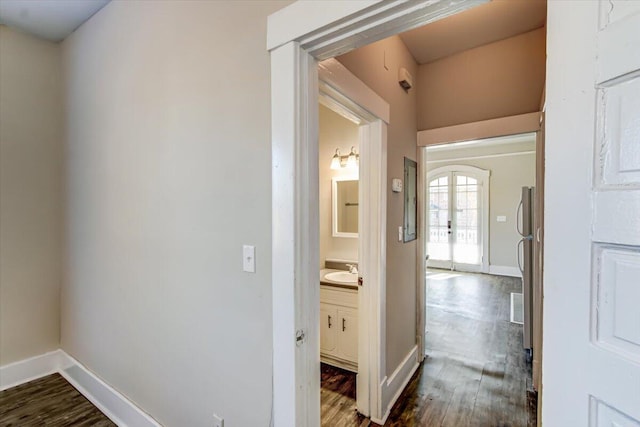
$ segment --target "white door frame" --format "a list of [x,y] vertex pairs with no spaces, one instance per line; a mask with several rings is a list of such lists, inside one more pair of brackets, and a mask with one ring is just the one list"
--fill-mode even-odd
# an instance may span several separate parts
[[357,409],[362,414],[376,418],[381,410],[381,394],[379,386],[383,379],[386,349],[385,342],[386,320],[384,314],[386,295],[386,272],[385,268],[386,252],[386,203],[387,125],[390,119],[390,108],[388,103],[367,86],[335,59],[328,59],[318,64],[320,99],[323,104],[353,121],[358,123],[360,160],[359,175],[359,243],[358,270],[364,284],[358,291],[358,370],[356,386]]
[[426,159],[427,161],[426,150],[424,147],[418,147],[418,178],[417,189],[419,197],[418,206],[418,226],[417,267],[416,312],[416,341],[418,348],[418,362],[421,363],[425,359],[426,343],[426,270],[427,266],[426,253],[426,239],[427,221],[425,213],[427,210],[419,208],[421,204],[426,203],[426,200],[420,203],[426,193],[425,183],[427,182]]
[[[465,172],[478,179],[481,184],[481,200],[480,198],[482,220],[480,226],[480,230],[482,242],[482,257],[479,269],[462,269],[462,271],[468,271],[489,273],[489,187],[490,171],[472,166],[464,165],[447,165],[432,170],[426,173],[426,179],[424,186],[423,200],[425,201],[422,208],[426,210],[426,205],[429,199],[428,194],[429,187],[428,182],[437,175],[454,172]],[[428,215],[425,215],[425,227],[429,225]],[[426,246],[427,233],[425,228],[425,239],[422,243]],[[422,166],[426,171],[427,167],[426,162]],[[455,262],[451,259],[452,264],[455,269]],[[455,185],[452,181],[450,187]],[[426,151],[426,148],[421,149]]]
[[[431,0],[365,0],[345,2],[296,2],[268,17],[267,48],[271,54],[272,163],[272,286],[273,320],[273,420],[276,427],[320,426],[319,338],[318,199],[318,79],[317,62],[459,12],[482,3],[487,0],[442,0],[435,3]],[[384,306],[380,307],[380,317],[385,318]],[[381,364],[380,373],[387,368]]]

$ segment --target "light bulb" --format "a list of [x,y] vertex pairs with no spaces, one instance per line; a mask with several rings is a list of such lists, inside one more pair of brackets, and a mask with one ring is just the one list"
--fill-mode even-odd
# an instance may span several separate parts
[[336,152],[332,158],[331,162],[330,169],[336,170],[341,168],[341,163],[339,149],[336,149]]
[[354,147],[351,147],[351,151],[347,159],[346,166],[350,168],[354,168],[357,167],[357,159]]

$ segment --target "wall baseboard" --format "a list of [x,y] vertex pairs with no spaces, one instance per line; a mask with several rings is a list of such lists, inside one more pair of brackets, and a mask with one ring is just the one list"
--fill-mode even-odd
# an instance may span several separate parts
[[523,277],[520,271],[517,267],[505,266],[493,265],[489,265],[489,274],[504,276],[515,277]]
[[418,348],[416,344],[411,350],[388,379],[386,376],[381,385],[381,390],[382,402],[388,402],[383,418],[379,420],[371,416],[371,420],[377,424],[384,425],[387,420],[394,405],[418,368],[419,366],[418,359]]
[[107,384],[76,360],[62,350],[58,350],[20,361],[0,367],[0,390],[4,390],[57,372],[61,375],[110,419],[119,426],[154,427],[162,427],[159,423],[123,395]]
[[60,371],[62,360],[60,349],[46,353],[11,363],[0,367],[0,390],[4,390]]

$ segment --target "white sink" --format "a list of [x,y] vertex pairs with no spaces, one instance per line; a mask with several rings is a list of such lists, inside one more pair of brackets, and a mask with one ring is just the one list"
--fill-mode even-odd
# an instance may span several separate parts
[[325,275],[324,278],[331,281],[336,282],[347,284],[353,284],[357,283],[358,275],[353,273],[345,272],[339,271],[341,272],[332,272]]

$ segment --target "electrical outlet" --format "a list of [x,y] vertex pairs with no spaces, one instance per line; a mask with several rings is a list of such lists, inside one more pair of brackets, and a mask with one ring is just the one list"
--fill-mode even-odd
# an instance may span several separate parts
[[213,416],[214,423],[213,421],[213,427],[224,427],[224,419],[221,417],[215,414]]

